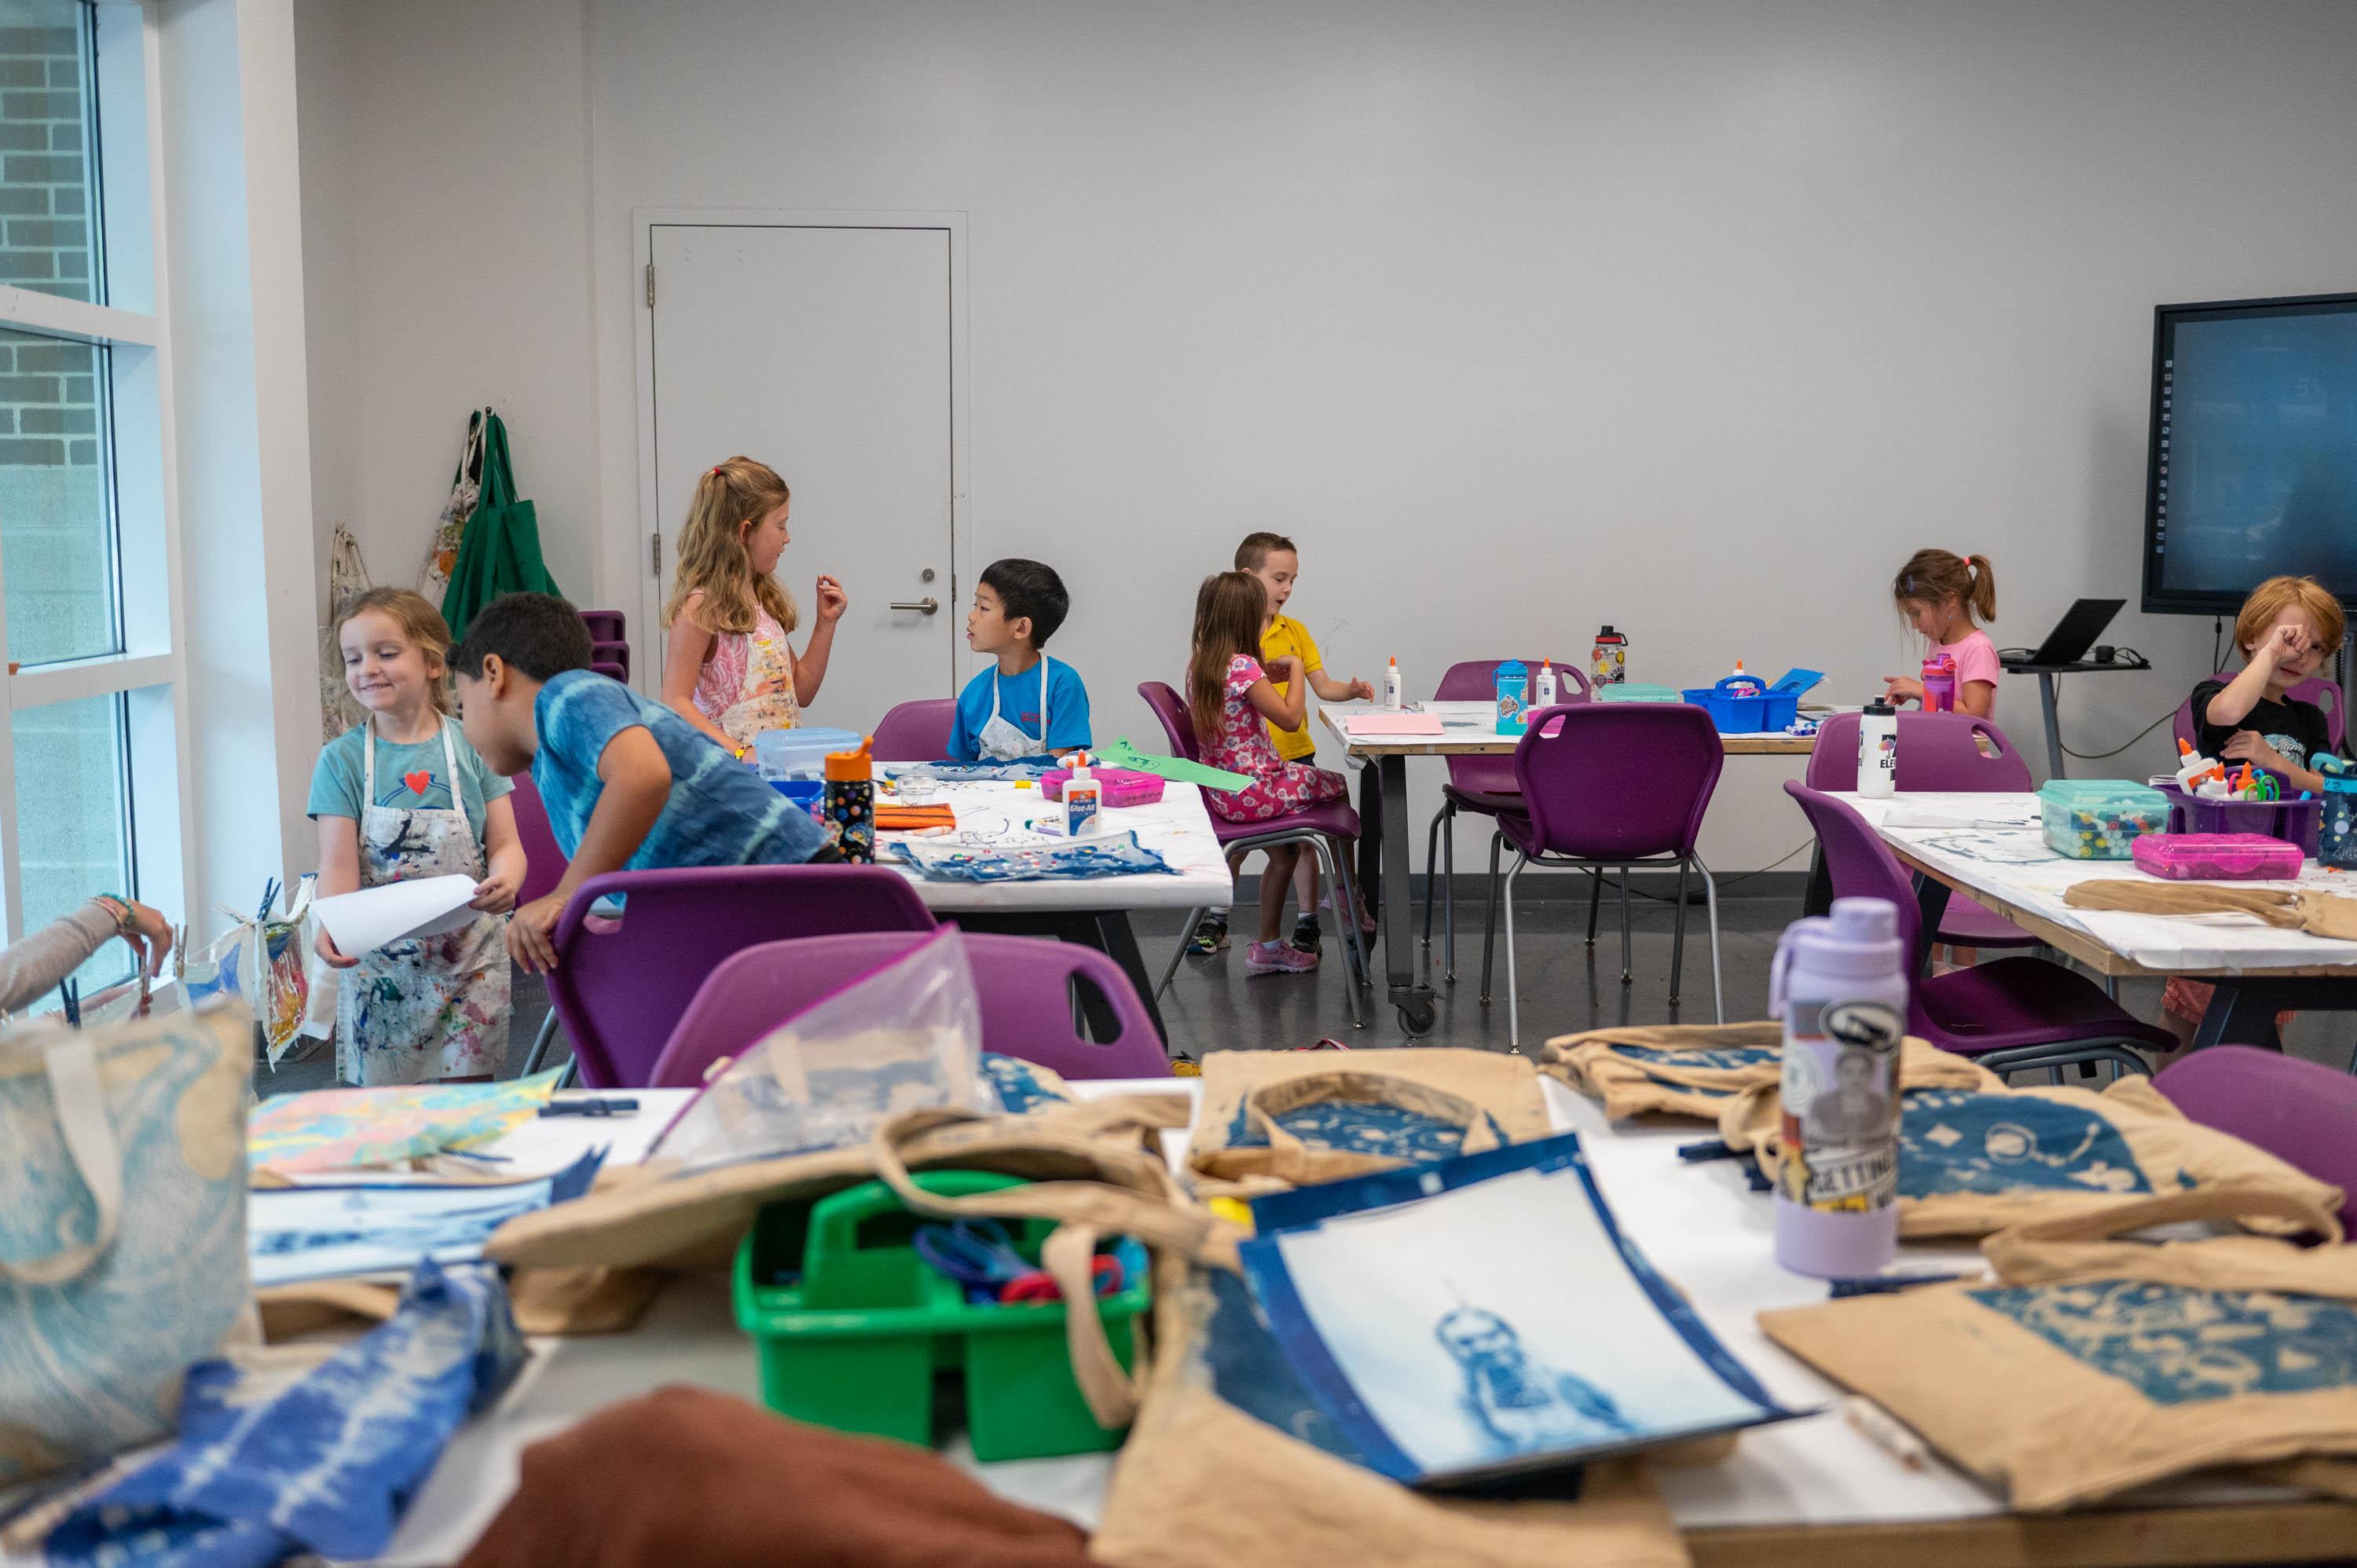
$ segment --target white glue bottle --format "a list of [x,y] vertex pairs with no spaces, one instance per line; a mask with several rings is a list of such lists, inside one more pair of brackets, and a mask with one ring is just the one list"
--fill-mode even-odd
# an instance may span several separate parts
[[1095,831],[1102,801],[1102,787],[1092,775],[1084,752],[1075,758],[1071,777],[1064,784],[1062,793],[1067,836],[1075,838]]
[[1534,709],[1556,705],[1559,700],[1557,680],[1550,660],[1544,660],[1535,679],[1533,705]]
[[1910,999],[1896,908],[1883,898],[1835,899],[1829,917],[1806,917],[1786,929],[1771,967],[1770,1011],[1783,1022],[1779,1160],[1775,1181],[1774,1252],[1781,1268],[1821,1278],[1870,1277],[1894,1261],[1898,1236],[1897,1178],[1900,1128],[1899,1058]]
[[1878,698],[1866,705],[1859,721],[1857,792],[1862,798],[1885,799],[1895,793],[1897,735],[1896,711],[1888,702]]
[[1390,659],[1383,687],[1383,706],[1387,709],[1396,711],[1404,708],[1404,685],[1395,655]]

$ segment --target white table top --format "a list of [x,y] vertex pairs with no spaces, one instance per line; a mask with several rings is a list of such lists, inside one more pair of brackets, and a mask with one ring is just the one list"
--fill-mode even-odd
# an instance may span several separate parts
[[[462,1427],[414,1501],[382,1563],[404,1567],[452,1562],[479,1536],[516,1486],[522,1449],[606,1405],[677,1380],[701,1384],[759,1402],[754,1347],[733,1322],[727,1279],[716,1273],[676,1281],[631,1335],[535,1340],[531,1364],[490,1413]],[[1690,1125],[1609,1125],[1596,1103],[1547,1079],[1542,1082],[1555,1128],[1581,1133],[1596,1179],[1628,1234],[1689,1297],[1714,1331],[1780,1400],[1799,1408],[1830,1405],[1838,1392],[1813,1371],[1772,1345],[1756,1326],[1758,1311],[1825,1300],[1824,1283],[1784,1272],[1772,1262],[1772,1211],[1731,1162],[1683,1163],[1675,1150],[1705,1134]],[[1656,1477],[1681,1529],[1775,1524],[1821,1525],[1958,1520],[2004,1512],[1995,1494],[1937,1459],[1910,1472],[1830,1411],[1745,1434],[1732,1458],[1714,1466],[1657,1468]],[[637,1157],[690,1091],[636,1090],[642,1107],[632,1118],[536,1120],[494,1148],[515,1158],[519,1173],[562,1165],[593,1144],[608,1144],[612,1160]],[[960,1438],[946,1455],[1007,1498],[1094,1527],[1112,1463],[1107,1454],[978,1466]],[[2284,1496],[2252,1487],[2174,1483],[2166,1495],[2172,1505]],[[1170,1079],[1076,1084],[1084,1096],[1145,1091],[1200,1096],[1200,1079]],[[1971,1266],[1978,1253],[1953,1245],[1908,1247],[1904,1257],[1930,1271]],[[1189,1132],[1165,1133],[1167,1156],[1182,1162]]]
[[[1149,873],[1092,879],[978,883],[930,879],[901,861],[884,861],[908,876],[928,908],[942,915],[978,911],[1060,911],[1120,909],[1185,909],[1225,906],[1233,898],[1233,881],[1197,785],[1170,781],[1160,801],[1142,806],[1104,809],[1100,819],[1106,832],[1135,831],[1140,845],[1162,854],[1178,875]],[[1037,788],[999,781],[944,781],[939,800],[952,807],[961,830],[999,834],[1024,832],[1029,821],[1049,816],[1059,809]],[[879,850],[899,835],[886,834],[879,840]]]
[[[1517,748],[1521,736],[1499,734],[1495,727],[1495,708],[1491,703],[1425,701],[1415,710],[1438,715],[1443,723],[1441,735],[1355,734],[1351,722],[1358,716],[1381,711],[1364,704],[1319,707],[1319,719],[1351,753],[1367,757],[1508,755]],[[1721,734],[1722,747],[1727,755],[1807,755],[1814,749],[1815,736],[1793,736],[1777,731],[1750,734]]]
[[[2124,879],[2153,880],[2128,860],[2092,861],[2063,857],[2047,848],[2040,831],[2039,800],[2033,794],[1909,792],[1880,800],[1842,795],[1886,840],[1942,877],[2091,940],[2144,969],[2158,972],[2252,972],[2342,967],[2357,980],[2357,943],[2274,928],[2246,915],[2157,916],[2073,908],[2062,901],[2069,887],[2083,881]],[[2309,861],[2298,881],[2233,885],[2266,887],[2313,886],[2357,896],[2357,876],[2330,872]],[[1935,814],[1961,822],[2007,822],[2006,827],[1893,825],[1889,821],[1896,812],[1902,817]]]

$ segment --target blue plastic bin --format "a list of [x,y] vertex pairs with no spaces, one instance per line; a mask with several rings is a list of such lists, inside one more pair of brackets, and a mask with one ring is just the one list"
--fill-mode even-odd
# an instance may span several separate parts
[[1795,668],[1764,687],[1751,675],[1724,677],[1713,688],[1684,689],[1683,701],[1706,709],[1717,731],[1728,734],[1748,734],[1782,730],[1796,719],[1801,696],[1824,678],[1821,673]]

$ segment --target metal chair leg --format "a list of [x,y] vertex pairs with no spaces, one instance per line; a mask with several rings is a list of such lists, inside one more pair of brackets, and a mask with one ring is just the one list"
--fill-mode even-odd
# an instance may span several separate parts
[[1448,830],[1443,837],[1444,886],[1443,889],[1444,979],[1452,983],[1456,978],[1454,969],[1454,823],[1456,814],[1452,806]]
[[1503,886],[1507,967],[1508,971],[1510,1048],[1519,1049],[1519,1021],[1518,974],[1514,939],[1513,890],[1516,877],[1528,863],[1527,856],[1518,851],[1517,861],[1505,876]]
[[1427,835],[1427,883],[1421,943],[1426,955],[1431,948],[1435,906],[1438,890],[1433,885],[1439,860],[1438,845],[1442,823],[1448,811],[1445,804],[1431,821]]
[[1491,855],[1491,868],[1485,904],[1484,953],[1480,1002],[1486,1005],[1491,1001],[1492,956],[1494,945],[1496,912],[1499,886],[1499,864],[1502,844],[1502,832],[1496,832],[1493,835]]
[[1624,865],[1620,868],[1619,879],[1623,962],[1621,983],[1624,986],[1632,983],[1633,975],[1630,879],[1630,868]]
[[554,1035],[559,1020],[552,1004],[545,1014],[522,1069],[521,1076],[529,1077],[542,1070],[543,1061]]
[[1167,992],[1192,940],[1208,911],[1200,908],[1190,911],[1188,919],[1154,994],[1157,1000]]
[[1711,954],[1715,1022],[1723,1026],[1726,1021],[1723,990],[1721,979],[1719,915],[1715,880],[1706,865],[1697,858],[1693,863],[1706,884],[1708,931]]
[[1674,938],[1673,961],[1668,999],[1673,1006],[1679,1002],[1682,983],[1683,952],[1686,921],[1686,892],[1689,875],[1688,863],[1683,859],[1679,862],[1676,902],[1674,918]]
[[1328,839],[1324,843],[1338,897],[1350,912],[1337,921],[1345,928],[1346,951],[1355,985],[1371,986],[1371,943],[1360,928],[1357,919],[1358,898],[1354,879],[1348,868],[1351,857],[1347,846],[1340,842]]
[[1325,864],[1329,885],[1346,892],[1346,905],[1340,922],[1345,931],[1345,990],[1354,1027],[1364,1028],[1365,1017],[1360,992],[1361,979],[1365,968],[1354,899],[1347,899],[1350,886],[1340,867],[1343,858],[1329,840],[1320,835],[1310,840],[1310,852]]
[[1598,933],[1602,884],[1602,872],[1601,867],[1591,869],[1591,892],[1586,945],[1592,950],[1596,944]]

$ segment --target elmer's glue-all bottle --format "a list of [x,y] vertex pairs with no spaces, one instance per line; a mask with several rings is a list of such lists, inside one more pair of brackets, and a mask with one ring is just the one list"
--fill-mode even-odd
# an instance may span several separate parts
[[1559,701],[1557,678],[1550,660],[1543,659],[1542,664],[1534,679],[1532,706],[1535,709],[1555,706]]
[[1835,899],[1829,916],[1803,918],[1785,929],[1771,967],[1770,1010],[1782,1022],[1781,1164],[1775,1181],[1774,1251],[1780,1266],[1822,1279],[1873,1276],[1895,1259],[1898,1235],[1897,1174],[1900,1110],[1897,1066],[1910,999],[1896,908],[1887,899]]
[[1092,778],[1086,753],[1075,757],[1070,779],[1065,782],[1061,792],[1065,819],[1064,826],[1067,836],[1075,838],[1096,830],[1102,800],[1102,784]]
[[1864,708],[1859,722],[1857,793],[1865,798],[1889,798],[1894,794],[1897,739],[1896,710],[1887,702],[1878,697]]
[[1384,682],[1383,705],[1386,709],[1397,711],[1404,707],[1404,687],[1396,658],[1393,656],[1389,660]]
[[1597,637],[1591,653],[1590,681],[1593,687],[1625,682],[1625,660],[1628,639],[1609,624],[1603,626]]
[[873,737],[866,737],[855,751],[827,754],[824,759],[823,809],[826,823],[845,862],[872,863],[874,859],[874,789],[872,762],[869,748]]
[[1760,690],[1760,684],[1755,678],[1749,674],[1741,659],[1738,659],[1731,672],[1730,679],[1742,682],[1749,692],[1755,694]]

